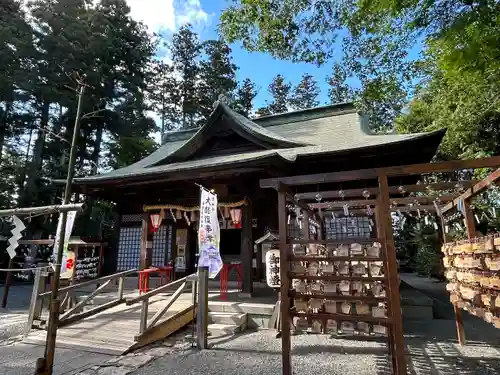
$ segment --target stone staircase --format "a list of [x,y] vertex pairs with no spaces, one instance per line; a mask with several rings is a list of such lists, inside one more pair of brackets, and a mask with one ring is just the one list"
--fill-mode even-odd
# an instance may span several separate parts
[[223,304],[217,304],[209,303],[209,314],[208,312],[209,319],[208,330],[210,337],[216,337],[232,335],[247,330],[248,317],[246,312],[238,311],[238,309],[230,304],[225,305]]

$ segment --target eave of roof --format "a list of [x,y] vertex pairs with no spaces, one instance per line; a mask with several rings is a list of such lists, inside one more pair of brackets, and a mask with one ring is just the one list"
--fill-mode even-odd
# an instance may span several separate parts
[[[389,146],[394,146],[407,143],[410,148],[411,143],[422,141],[426,139],[437,144],[441,142],[446,130],[444,129],[428,133],[424,133],[401,135],[394,137],[388,142],[382,143],[361,141],[354,147],[336,147],[335,145],[327,146],[323,145],[296,147],[292,148],[256,151],[232,155],[219,156],[200,160],[194,160],[169,164],[146,168],[138,168],[126,174],[112,174],[116,171],[101,175],[98,175],[75,179],[75,183],[80,185],[107,183],[119,180],[133,180],[148,177],[163,176],[182,171],[210,169],[216,167],[234,167],[240,164],[245,164],[259,162],[269,162],[273,160],[289,163],[293,163],[299,158],[313,156],[334,155],[356,150],[357,151],[379,148]],[[386,137],[382,135],[380,136],[369,136],[372,137]]]
[[[186,170],[200,170],[219,167],[230,168],[242,163],[272,161],[293,163],[298,158],[313,156],[331,155],[386,146],[395,146],[402,143],[410,144],[426,138],[437,141],[431,144],[439,145],[446,130],[441,130],[430,133],[377,135],[372,134],[361,116],[340,116],[357,112],[352,103],[344,103],[277,115],[266,116],[252,121],[234,111],[222,102],[218,102],[206,125],[201,128],[173,133],[164,145],[147,157],[129,166],[98,175],[75,179],[75,183],[80,185],[105,183],[121,180],[138,179],[180,172]],[[228,128],[257,145],[261,145],[262,150],[195,160],[188,160],[215,133],[220,130],[224,131]]]

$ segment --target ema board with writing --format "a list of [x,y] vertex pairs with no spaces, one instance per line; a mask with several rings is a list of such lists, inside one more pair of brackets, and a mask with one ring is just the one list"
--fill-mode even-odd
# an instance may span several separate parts
[[100,254],[99,250],[95,248],[83,248],[79,249],[76,263],[74,279],[78,280],[87,279],[94,279],[99,276]]

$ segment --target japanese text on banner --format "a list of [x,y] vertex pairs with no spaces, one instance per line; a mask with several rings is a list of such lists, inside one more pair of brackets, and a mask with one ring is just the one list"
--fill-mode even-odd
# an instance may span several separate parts
[[198,265],[200,267],[209,267],[209,278],[215,278],[222,268],[222,262],[219,249],[220,239],[220,232],[219,223],[217,215],[217,210],[218,204],[217,195],[201,188],[200,215],[198,237],[200,255]]

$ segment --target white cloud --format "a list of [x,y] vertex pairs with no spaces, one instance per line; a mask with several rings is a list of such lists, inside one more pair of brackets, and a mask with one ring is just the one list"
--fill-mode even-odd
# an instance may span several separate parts
[[175,32],[181,26],[187,23],[191,23],[196,27],[203,27],[210,23],[211,16],[204,11],[199,0],[126,0],[131,10],[131,15],[136,21],[141,21],[148,27],[151,32]]
[[194,26],[204,26],[208,24],[211,20],[211,16],[203,10],[201,5],[200,0],[178,0],[176,3],[176,9],[178,9],[178,13],[176,16],[176,23],[177,27],[181,26],[185,24],[190,23]]
[[142,21],[151,31],[155,32],[165,30],[174,31],[176,27],[175,17],[174,0],[126,0],[131,10],[131,16],[137,21]]

